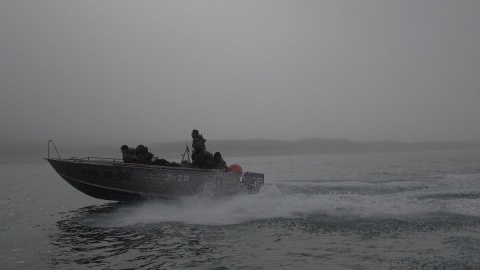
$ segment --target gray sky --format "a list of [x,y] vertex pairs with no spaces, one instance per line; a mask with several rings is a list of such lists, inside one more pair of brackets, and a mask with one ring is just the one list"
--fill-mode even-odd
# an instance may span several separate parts
[[80,143],[121,142],[134,144],[167,141],[189,140],[191,129],[199,129],[207,139],[259,139],[345,138],[355,140],[443,141],[480,140],[480,1],[408,0],[292,1],[199,1],[48,1],[1,0],[0,8],[0,135],[45,141],[49,139]]

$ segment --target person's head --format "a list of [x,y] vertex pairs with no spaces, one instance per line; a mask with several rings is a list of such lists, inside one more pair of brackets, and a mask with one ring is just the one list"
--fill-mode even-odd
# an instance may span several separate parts
[[221,159],[222,157],[220,153],[221,152],[215,152],[214,157],[214,159]]
[[199,136],[199,131],[195,129],[193,129],[191,134],[192,138],[195,138]]

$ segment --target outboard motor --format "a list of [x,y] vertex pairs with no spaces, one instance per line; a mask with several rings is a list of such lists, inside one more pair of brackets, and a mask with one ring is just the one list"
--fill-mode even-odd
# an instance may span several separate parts
[[260,187],[264,185],[264,174],[258,173],[248,172],[244,172],[242,182],[246,185],[248,193],[258,193],[260,189]]

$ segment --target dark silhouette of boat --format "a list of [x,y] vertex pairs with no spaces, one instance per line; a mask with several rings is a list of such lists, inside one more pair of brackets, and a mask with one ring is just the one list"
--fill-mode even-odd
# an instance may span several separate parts
[[215,169],[202,169],[184,166],[173,167],[132,163],[125,163],[120,159],[94,157],[61,159],[57,152],[58,158],[50,158],[50,149],[46,159],[61,177],[78,190],[88,195],[99,199],[119,201],[127,201],[149,199],[173,199],[183,196],[190,196],[200,194],[217,197],[230,196],[253,193],[258,193],[264,182],[264,175],[260,173],[249,172],[241,173]]

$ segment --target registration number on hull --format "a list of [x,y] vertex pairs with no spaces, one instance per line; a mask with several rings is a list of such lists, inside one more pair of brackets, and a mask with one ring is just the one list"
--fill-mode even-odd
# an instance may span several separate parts
[[178,182],[185,182],[189,181],[189,175],[174,174],[162,173],[161,176],[161,180],[165,181]]
[[[81,169],[81,174],[89,177],[94,178],[102,177],[108,179],[124,179],[128,180],[131,179],[131,175],[127,172],[102,171],[100,172],[96,170]],[[160,173],[159,176],[160,180],[164,181],[173,182],[185,182],[189,181],[189,175],[176,174],[164,173]]]

